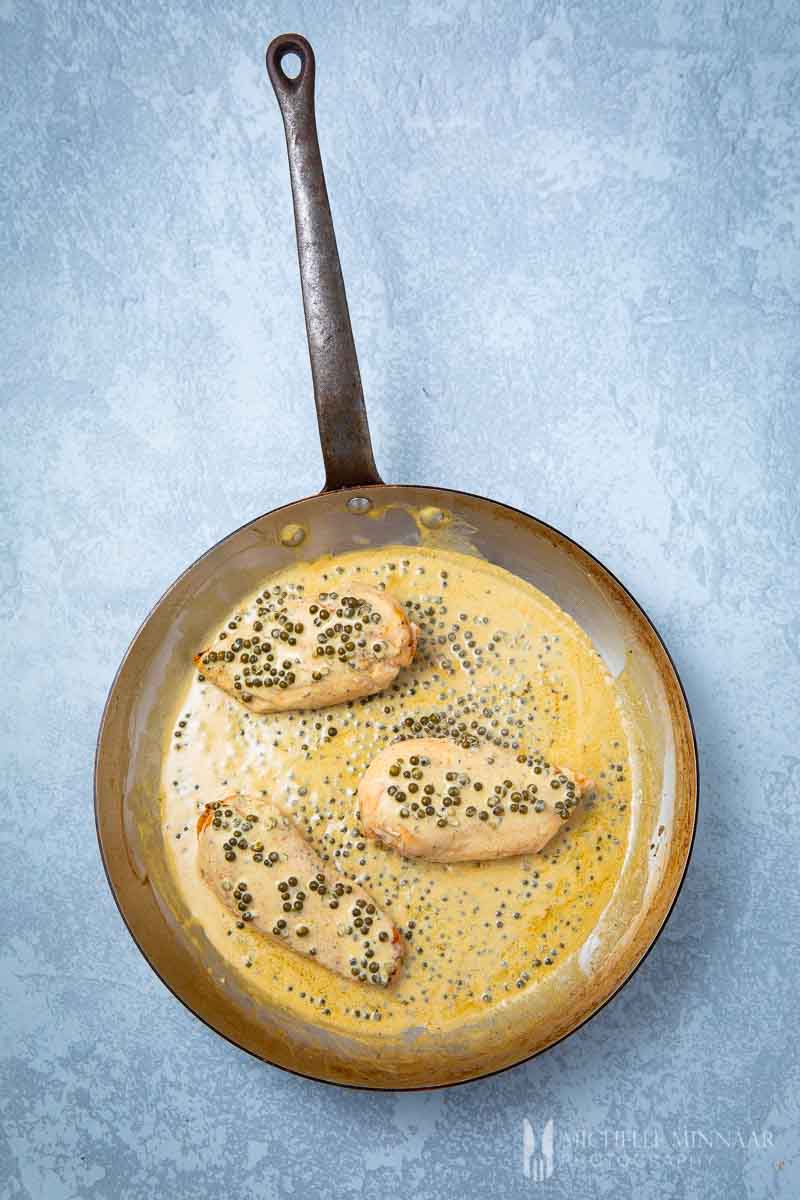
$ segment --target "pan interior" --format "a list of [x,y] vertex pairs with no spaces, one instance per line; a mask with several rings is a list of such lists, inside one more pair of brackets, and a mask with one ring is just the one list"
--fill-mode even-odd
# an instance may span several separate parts
[[[380,487],[315,496],[257,519],[214,547],[174,584],[136,636],[110,696],[97,754],[97,811],[101,845],[115,895],[133,935],[157,972],[188,1006],[221,1033],[267,1061],[334,1082],[381,1087],[435,1086],[485,1074],[533,1055],[580,1024],[612,994],[646,952],[668,912],[682,877],[693,831],[696,777],[691,727],[681,689],[665,651],[646,618],[617,582],[582,549],[545,525],[514,510],[464,494],[424,488]],[[341,1035],[254,996],[238,973],[228,970],[192,920],[167,866],[159,813],[159,791],[164,732],[174,720],[189,661],[207,630],[271,573],[296,562],[360,548],[422,543],[479,554],[535,585],[570,615],[589,635],[614,677],[636,736],[630,739],[635,777],[635,818],[623,875],[598,925],[578,956],[512,1006],[466,1023],[456,1037],[440,1038],[422,1027],[397,1038],[373,1030],[363,1036]]]

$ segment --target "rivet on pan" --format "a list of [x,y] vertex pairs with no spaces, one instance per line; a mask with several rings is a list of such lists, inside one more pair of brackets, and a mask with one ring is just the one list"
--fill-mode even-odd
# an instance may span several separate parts
[[449,518],[447,513],[437,507],[429,506],[424,508],[420,511],[419,518],[422,524],[431,529],[437,528],[446,523]]
[[346,505],[349,511],[355,514],[362,514],[367,512],[372,506],[372,502],[369,498],[362,496],[354,496],[347,500]]
[[300,545],[306,536],[306,531],[302,526],[295,524],[288,524],[280,530],[279,539],[284,546],[293,547]]

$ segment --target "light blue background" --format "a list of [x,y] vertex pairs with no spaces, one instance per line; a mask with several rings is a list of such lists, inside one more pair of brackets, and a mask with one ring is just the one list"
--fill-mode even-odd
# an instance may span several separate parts
[[[2,58],[2,481],[3,847],[0,976],[3,1003],[0,1186],[2,1200],[153,1197],[416,1196],[795,1198],[800,1194],[800,1062],[797,1049],[799,584],[798,559],[798,360],[800,23],[792,0],[623,0],[564,4],[429,0],[335,3],[0,0]],[[541,1059],[491,1080],[431,1095],[368,1095],[306,1082],[254,1062],[204,1028],[167,993],[130,942],[107,889],[95,843],[91,797],[92,750],[105,693],[132,633],[160,592],[208,545],[251,516],[316,489],[322,481],[299,294],[282,126],[262,65],[268,38],[291,28],[305,33],[317,49],[319,125],[379,465],[387,480],[440,483],[488,494],[539,514],[589,547],[634,591],[661,629],[683,675],[697,725],[703,773],[701,824],[690,874],[668,929],[629,986],[587,1027]],[[555,1173],[544,1185],[522,1177],[522,1120],[556,1120]],[[691,1150],[674,1143],[686,1128],[716,1143]],[[755,1132],[760,1148],[727,1148],[718,1141]]]

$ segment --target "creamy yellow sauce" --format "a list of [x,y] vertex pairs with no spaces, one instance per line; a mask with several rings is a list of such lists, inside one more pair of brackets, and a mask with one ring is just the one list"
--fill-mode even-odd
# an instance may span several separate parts
[[[385,693],[326,710],[255,716],[195,673],[191,675],[164,754],[161,803],[168,859],[190,914],[248,991],[339,1031],[364,1033],[377,1020],[382,1030],[445,1029],[493,1006],[508,1004],[573,959],[589,941],[622,871],[630,827],[631,795],[629,752],[616,685],[585,633],[546,596],[528,583],[476,557],[440,549],[399,546],[329,557],[293,567],[273,579],[303,583],[306,595],[358,583],[387,588],[422,629],[416,660]],[[438,864],[408,859],[362,836],[357,807],[357,781],[375,754],[400,736],[426,736],[433,713],[456,734],[527,753],[540,753],[595,780],[594,791],[541,853],[487,863]],[[396,983],[385,989],[345,980],[247,927],[238,929],[233,916],[200,879],[197,863],[196,819],[207,803],[238,793],[255,803],[269,799],[289,813],[326,861],[370,892],[403,932],[407,953]]]

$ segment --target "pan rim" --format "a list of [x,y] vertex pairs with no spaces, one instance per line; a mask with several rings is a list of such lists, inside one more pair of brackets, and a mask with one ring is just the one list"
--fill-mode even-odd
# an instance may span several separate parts
[[[337,1088],[373,1093],[422,1092],[462,1086],[490,1078],[524,1065],[557,1046],[584,1027],[612,1001],[634,976],[653,950],[675,909],[686,879],[695,844],[700,808],[700,764],[695,725],[683,682],[669,649],[651,617],[620,579],[598,558],[576,540],[542,519],[513,505],[489,497],[455,488],[425,484],[398,484],[382,482],[351,486],[311,494],[278,506],[246,521],[216,541],[179,574],[150,608],[133,635],[114,674],[103,708],[95,748],[93,771],[93,798],[96,835],[105,876],[117,909],[133,942],[150,969],[183,1007],[215,1034],[258,1061],[293,1076]],[[491,505],[536,523],[581,552],[615,584],[644,619],[664,654],[675,679],[690,733],[693,787],[691,830],[673,897],[647,947],[608,996],[568,1031],[524,1057],[506,1065],[448,1082],[392,1087],[338,1081],[298,1070],[273,1061],[221,1031],[182,997],[155,965],[141,944],[128,919],[110,872],[100,828],[99,779],[100,754],[111,705],[120,676],[142,633],[175,587],[220,546],[257,522],[300,504],[334,493],[377,491],[383,489],[429,490],[461,497]]]

